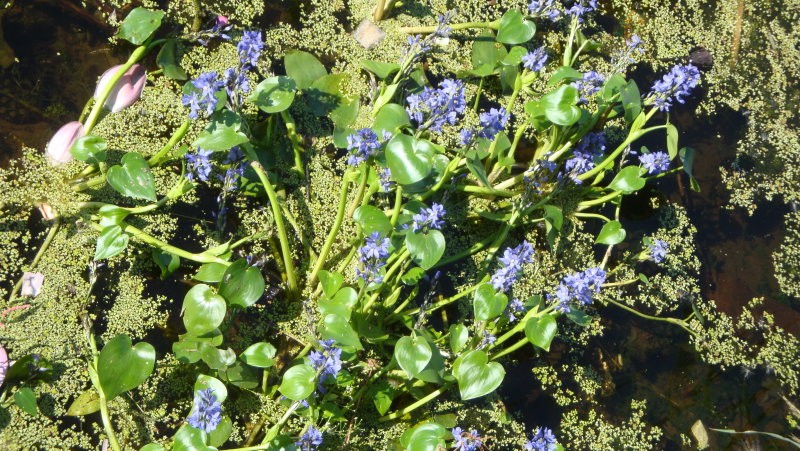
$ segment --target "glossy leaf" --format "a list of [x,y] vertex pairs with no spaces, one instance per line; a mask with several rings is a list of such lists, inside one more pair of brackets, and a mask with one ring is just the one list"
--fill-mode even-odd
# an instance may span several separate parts
[[214,292],[212,288],[204,284],[198,284],[188,291],[184,298],[183,307],[183,321],[187,330],[190,334],[199,336],[215,330],[224,320],[226,312],[226,307],[225,298]]
[[97,240],[94,258],[95,261],[97,261],[109,258],[119,254],[126,248],[129,241],[129,236],[123,232],[122,228],[118,225],[112,225],[104,228]]
[[259,342],[250,346],[242,352],[240,359],[249,365],[260,368],[267,368],[273,366],[275,362],[274,358],[276,353],[276,349],[272,344],[265,342]]
[[424,140],[418,140],[410,136],[403,134],[398,134],[388,142],[385,152],[387,164],[394,180],[403,185],[415,183],[423,179],[430,174],[433,167],[433,159],[434,151],[432,145],[428,142]]
[[640,168],[637,166],[627,166],[618,172],[612,181],[608,186],[609,189],[620,191],[626,194],[632,193],[644,187],[647,181],[640,176]]
[[413,378],[425,369],[432,356],[432,352],[430,346],[424,337],[414,335],[401,337],[396,343],[394,351],[394,357],[401,368],[405,371],[409,378]]
[[[493,69],[498,62],[505,56],[505,48],[501,45],[491,39],[490,35],[482,35],[480,38],[473,41],[471,55],[471,59],[473,70],[483,66],[487,66]],[[503,47],[502,51],[499,47]]]
[[390,219],[386,215],[383,210],[371,205],[362,205],[355,210],[353,218],[361,227],[362,234],[367,237],[374,232],[378,232],[385,236],[390,234],[393,228]]
[[570,85],[562,85],[557,89],[542,97],[541,102],[545,117],[554,124],[565,126],[573,125],[580,117],[580,110],[576,105],[580,97],[577,89]]
[[473,350],[459,356],[454,363],[453,368],[453,373],[457,380],[462,400],[468,400],[484,396],[496,390],[502,382],[506,372],[500,363],[488,361],[488,356],[483,350]]
[[405,451],[437,451],[445,448],[445,440],[453,436],[442,426],[436,423],[429,422],[418,425],[402,434],[400,441]]
[[101,137],[93,135],[87,135],[79,138],[75,141],[70,149],[70,151],[74,158],[87,163],[94,164],[105,161],[107,156],[106,152],[107,148],[107,142]]
[[301,364],[289,368],[284,375],[280,386],[278,390],[285,397],[295,401],[303,400],[312,394],[316,388],[316,381],[317,375],[315,370],[311,367],[305,364]]
[[[324,293],[327,298],[332,298],[341,287],[343,285],[344,277],[343,275],[337,272],[330,272],[325,270],[319,271],[319,279]],[[360,209],[356,209],[356,215],[357,216]]]
[[641,100],[641,95],[637,85],[632,79],[620,92],[620,99],[622,103],[624,111],[624,117],[627,124],[632,124],[642,111]]
[[376,75],[380,79],[385,79],[400,69],[399,64],[395,63],[385,62],[373,60],[361,60],[361,66],[368,71]]
[[197,273],[192,279],[209,283],[216,283],[221,281],[227,268],[227,266],[221,263],[214,262],[201,265]]
[[219,377],[226,381],[230,384],[245,390],[252,390],[259,386],[261,379],[255,370],[239,361],[235,361],[230,365],[219,370]]
[[156,200],[155,182],[149,166],[146,160],[138,152],[129,152],[124,155],[121,161],[122,165],[115,165],[108,169],[107,176],[108,183],[117,191],[125,196],[137,199],[143,199],[152,201]]
[[525,335],[532,344],[548,352],[551,343],[557,332],[557,323],[555,318],[551,315],[548,314],[543,316],[529,318],[525,325]]
[[131,213],[127,210],[113,205],[104,205],[97,211],[100,218],[99,224],[104,228],[110,225],[121,225],[122,221]]
[[666,125],[667,145],[668,153],[671,160],[675,158],[678,154],[678,144],[679,136],[677,128],[671,123],[667,123]]
[[223,403],[228,395],[228,390],[224,383],[218,379],[204,374],[199,374],[193,388],[194,392],[195,392],[211,388],[212,392],[218,402]]
[[161,271],[161,279],[164,279],[176,271],[180,266],[180,258],[176,255],[153,248],[151,252],[153,259]]
[[294,50],[287,53],[284,58],[284,62],[287,75],[295,80],[298,89],[306,89],[313,83],[320,78],[327,75],[327,71],[315,56],[307,52]]
[[217,427],[208,434],[208,444],[212,447],[218,448],[227,442],[232,432],[233,427],[232,420],[227,416],[223,416]]
[[210,130],[204,130],[192,144],[193,147],[214,151],[225,151],[249,141],[249,138],[235,127],[225,126],[218,126]]
[[253,91],[250,97],[250,101],[254,103],[258,108],[267,113],[275,113],[283,111],[289,108],[294,100],[297,87],[296,83],[292,78],[285,76],[274,76],[265,79],[258,84]]
[[426,270],[434,266],[441,258],[444,253],[446,245],[444,235],[438,230],[433,229],[426,232],[411,232],[406,235],[405,242],[407,248],[413,260],[417,265]]
[[625,240],[626,232],[619,221],[613,220],[615,221],[606,222],[598,235],[595,242],[599,244],[615,245],[620,243]]
[[497,317],[502,314],[506,307],[508,302],[507,296],[501,293],[497,293],[491,283],[484,283],[476,290],[473,299],[473,307],[475,319],[481,321],[488,321]]
[[372,128],[380,137],[384,130],[394,134],[403,128],[410,127],[411,123],[407,112],[402,106],[394,103],[388,103],[380,108],[375,117]]
[[332,299],[323,299],[319,301],[318,305],[321,314],[325,316],[331,314],[335,314],[349,320],[351,316],[352,310],[357,301],[357,293],[352,287],[344,287],[336,292]]
[[94,387],[90,387],[78,396],[71,404],[66,413],[67,416],[82,416],[91,414],[100,411],[100,404],[99,395],[97,391]]
[[689,176],[690,180],[690,186],[692,190],[696,192],[700,192],[700,188],[699,184],[693,175],[693,163],[695,155],[695,150],[689,147],[685,147],[680,149],[679,156],[682,162],[684,168],[684,172]]
[[38,415],[38,406],[36,400],[36,396],[32,389],[28,387],[24,387],[17,389],[13,396],[15,404],[28,414],[32,416]]
[[583,75],[581,72],[569,66],[560,66],[554,70],[547,83],[548,88],[549,87],[555,86],[562,81],[570,82],[582,79]]
[[165,14],[163,11],[154,11],[141,7],[136,7],[126,17],[120,27],[117,36],[130,42],[135,45],[141,45],[158,29]]
[[501,18],[496,39],[499,42],[507,44],[520,44],[528,42],[535,35],[536,27],[534,23],[525,19],[523,15],[518,10],[512,9],[506,12]]
[[455,354],[459,353],[463,349],[467,342],[469,338],[469,332],[466,326],[462,324],[451,324],[449,330],[449,342],[451,351]]
[[223,297],[232,305],[237,305],[243,307],[248,307],[256,302],[263,295],[265,288],[265,281],[258,267],[248,266],[246,259],[239,259],[228,267],[225,272],[219,286],[219,294]]
[[178,49],[178,39],[168,39],[161,48],[157,56],[156,61],[158,65],[163,71],[164,75],[169,78],[176,80],[186,80],[188,77],[186,71],[180,66],[180,56]]
[[236,355],[234,351],[229,348],[227,349],[221,349],[206,343],[200,343],[200,354],[203,361],[212,369],[220,371],[232,365],[236,362]]
[[189,425],[189,424],[185,424],[179,428],[173,439],[171,451],[210,451],[215,449],[206,445],[205,434],[204,432]]
[[577,325],[584,327],[588,326],[591,323],[592,319],[591,317],[581,310],[577,309],[573,307],[570,311],[565,314],[567,318]]
[[360,350],[363,348],[358,335],[345,317],[337,314],[328,314],[323,318],[323,322],[319,330],[320,334],[323,339],[333,339],[338,343],[345,346],[352,346]]
[[97,371],[100,384],[107,399],[110,400],[122,393],[134,389],[143,383],[153,372],[155,361],[155,349],[148,342],[140,342],[133,346],[129,336],[121,334],[110,340],[102,349],[98,358]]

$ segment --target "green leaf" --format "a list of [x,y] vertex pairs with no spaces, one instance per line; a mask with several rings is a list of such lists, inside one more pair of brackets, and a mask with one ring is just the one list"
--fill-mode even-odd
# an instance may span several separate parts
[[[319,278],[325,297],[332,298],[341,287],[344,280],[344,276],[337,272],[330,272],[322,269],[319,273]],[[360,208],[357,209],[355,214],[357,215]]]
[[374,74],[380,79],[385,79],[400,69],[399,64],[372,60],[361,60],[361,67]]
[[156,201],[156,194],[154,178],[147,162],[138,152],[129,152],[124,155],[121,161],[122,165],[115,165],[108,169],[107,176],[108,183],[117,191],[125,196],[137,199],[143,199],[152,201]]
[[157,443],[150,443],[148,444],[143,446],[139,451],[164,451],[164,450],[163,446]]
[[335,314],[349,320],[351,316],[352,310],[357,301],[357,293],[352,287],[344,287],[336,292],[332,299],[321,299],[318,304],[320,312],[323,315]]
[[412,286],[417,284],[425,275],[425,270],[419,267],[411,267],[401,278],[401,282],[405,285]]
[[265,79],[258,84],[250,96],[249,100],[266,113],[275,113],[283,111],[289,108],[294,100],[297,88],[295,81],[291,78],[286,76],[274,76]]
[[506,56],[501,62],[502,64],[507,65],[519,65],[523,56],[528,53],[527,48],[520,46],[513,46],[509,52]]
[[221,263],[214,262],[201,265],[197,273],[192,279],[209,283],[217,283],[221,281],[227,268],[227,265]]
[[678,144],[679,136],[677,128],[671,123],[667,123],[666,125],[667,145],[668,153],[671,160],[675,158],[678,154]]
[[455,354],[458,354],[463,349],[467,342],[469,338],[469,333],[467,327],[460,323],[450,325],[449,332],[449,342],[451,351]]
[[99,224],[104,228],[111,225],[121,225],[122,221],[131,213],[128,210],[114,205],[104,205],[97,211],[100,218]]
[[695,149],[688,147],[680,148],[679,155],[683,165],[684,171],[690,178],[690,186],[692,190],[696,192],[700,192],[700,188],[699,184],[693,175],[693,163],[695,155]]
[[637,85],[632,79],[620,92],[620,99],[622,103],[624,111],[624,117],[627,124],[632,124],[642,111],[641,100],[641,95]]
[[214,292],[212,288],[204,284],[196,285],[186,293],[183,304],[183,321],[188,332],[193,335],[203,335],[216,329],[223,322],[226,312],[226,307],[225,298]]
[[135,45],[141,45],[158,29],[165,14],[163,11],[154,11],[141,7],[137,7],[131,11],[120,26],[117,36],[130,42]]
[[171,451],[210,451],[215,449],[206,445],[204,432],[187,424],[180,427],[175,435]]
[[645,186],[646,180],[640,177],[640,170],[639,166],[627,166],[619,172],[608,186],[609,189],[621,191],[626,194],[629,194],[639,190]]
[[28,387],[24,387],[17,390],[14,394],[14,400],[15,404],[28,414],[32,416],[38,415],[38,407],[36,401],[36,396],[32,389]]
[[525,325],[525,334],[528,340],[534,345],[548,352],[551,343],[557,332],[557,325],[556,320],[552,315],[548,314],[543,316],[529,318]]
[[390,385],[388,381],[384,379],[381,379],[374,383],[368,393],[368,397],[373,398],[373,403],[379,415],[385,415],[389,410],[397,391]]
[[148,342],[140,342],[133,346],[129,336],[121,334],[110,340],[102,349],[98,358],[97,371],[100,384],[106,397],[109,401],[120,394],[138,387],[152,374],[155,362],[155,349]]
[[473,306],[475,319],[481,321],[488,321],[497,317],[502,314],[506,307],[508,302],[507,296],[501,293],[497,293],[491,283],[484,283],[476,290],[473,299]]
[[506,12],[501,18],[496,39],[499,42],[507,44],[520,44],[528,42],[534,36],[536,29],[536,25],[532,22],[524,19],[524,16],[518,10],[512,9]]
[[569,66],[560,66],[554,70],[552,74],[547,83],[547,87],[552,87],[558,84],[562,81],[570,82],[582,79],[583,75],[581,72]]
[[248,137],[243,133],[238,131],[238,127],[220,126],[216,126],[211,130],[207,129],[202,132],[196,140],[192,143],[192,147],[215,151],[225,151],[249,141]]
[[446,245],[444,235],[438,230],[433,229],[426,232],[412,232],[407,234],[405,238],[405,244],[413,260],[417,265],[426,270],[431,268],[439,261],[444,253]]
[[71,404],[66,413],[67,416],[84,416],[100,411],[100,404],[99,395],[97,391],[93,386],[79,395]]
[[505,371],[501,364],[494,362],[488,362],[488,355],[483,350],[473,350],[459,356],[453,364],[453,374],[457,380],[462,400],[468,400],[484,396],[496,390],[502,382],[505,375]]
[[87,163],[94,164],[105,161],[107,156],[106,152],[107,148],[107,142],[101,137],[93,135],[89,135],[78,138],[70,149],[70,151],[74,158]]
[[352,346],[360,350],[363,348],[358,335],[345,317],[337,314],[327,314],[323,319],[319,332],[323,339],[333,339],[338,343],[345,346]]
[[619,94],[621,90],[627,86],[627,82],[623,76],[619,74],[614,74],[604,83],[600,91],[599,96],[603,103],[612,105],[617,102],[612,101]]
[[309,107],[314,114],[318,116],[324,116],[332,111],[343,102],[341,87],[348,77],[346,74],[335,74],[325,75],[313,82],[309,87],[305,88],[306,99]]
[[381,136],[384,130],[389,132],[395,135],[400,130],[411,125],[408,114],[402,106],[394,103],[388,103],[380,108],[377,113],[372,127],[378,136]]
[[388,236],[391,232],[393,228],[390,220],[382,210],[376,207],[369,205],[362,205],[355,210],[353,217],[353,219],[360,225],[363,236],[368,236],[374,232],[378,232],[384,236]]
[[481,183],[484,187],[491,188],[492,186],[485,171],[485,167],[481,160],[477,158],[467,158],[466,161],[466,165],[469,170]]
[[595,243],[601,244],[614,245],[621,243],[625,238],[626,232],[619,221],[613,220],[615,221],[606,222],[602,228],[596,239]]
[[199,374],[193,388],[195,392],[211,388],[212,392],[218,402],[222,403],[227,399],[228,391],[224,383],[213,377],[203,374]]
[[446,429],[442,426],[436,423],[429,422],[418,425],[402,434],[400,441],[405,451],[437,451],[445,448],[445,439],[449,435]]
[[157,56],[156,61],[158,65],[163,71],[164,75],[169,78],[176,80],[186,80],[188,77],[186,72],[180,65],[180,56],[178,50],[178,39],[168,39],[161,48]]
[[423,140],[418,140],[410,136],[403,134],[398,134],[391,139],[387,145],[385,153],[387,164],[391,172],[392,178],[399,183],[404,185],[416,183],[428,176],[433,168],[433,156],[435,152],[433,146],[430,142]]
[[566,314],[567,318],[577,325],[584,327],[588,326],[591,323],[592,319],[591,317],[581,310],[572,307]]
[[[483,66],[488,66],[493,69],[498,62],[505,56],[505,48],[492,39],[491,34],[487,33],[476,39],[473,42],[471,54],[471,59],[473,70]],[[499,50],[501,46],[503,50]]]
[[203,361],[212,369],[220,371],[220,376],[222,377],[221,371],[232,365],[236,362],[236,355],[234,351],[229,348],[227,349],[221,349],[206,343],[200,343],[200,354]]
[[227,416],[223,416],[221,420],[217,425],[217,427],[208,434],[208,441],[210,446],[217,448],[223,445],[229,438],[232,432],[232,420]]
[[249,365],[260,368],[267,368],[273,366],[275,363],[274,358],[276,353],[276,349],[272,344],[265,342],[259,342],[250,346],[241,354],[240,359]]
[[325,68],[314,55],[302,51],[294,50],[287,53],[284,58],[284,62],[287,75],[294,79],[297,85],[298,89],[305,89],[311,86],[313,82],[328,74]]
[[397,342],[394,349],[394,357],[397,361],[400,367],[405,371],[409,378],[413,378],[425,369],[432,356],[432,351],[430,346],[424,337],[414,335],[410,337],[408,336],[401,337]]
[[554,244],[556,236],[560,233],[563,223],[563,214],[561,208],[553,205],[544,205],[543,207],[545,214],[544,218],[545,220],[546,235],[548,243],[552,246]]
[[123,232],[122,228],[118,225],[112,225],[104,228],[97,240],[94,260],[97,261],[110,258],[122,252],[126,247],[129,240],[129,236]]
[[578,90],[574,87],[570,85],[562,85],[557,89],[542,97],[541,104],[546,118],[555,124],[565,126],[570,126],[577,122],[581,115],[580,110],[576,105],[580,97]]
[[232,305],[237,305],[243,307],[248,307],[256,302],[263,295],[265,288],[265,281],[260,271],[257,267],[249,266],[245,259],[241,259],[228,266],[219,285],[219,294],[223,297]]
[[278,389],[282,395],[292,400],[297,401],[303,400],[312,394],[316,387],[316,381],[317,375],[315,370],[311,367],[305,364],[301,364],[289,368],[284,375],[280,386]]
[[[219,370],[219,377],[231,384],[244,390],[252,390],[259,386],[261,380],[256,372],[251,367],[244,364],[242,362],[234,361],[233,363]],[[235,353],[233,353],[234,357],[235,360]]]
[[180,267],[180,258],[176,255],[153,248],[151,252],[151,255],[161,271],[161,279],[164,279]]

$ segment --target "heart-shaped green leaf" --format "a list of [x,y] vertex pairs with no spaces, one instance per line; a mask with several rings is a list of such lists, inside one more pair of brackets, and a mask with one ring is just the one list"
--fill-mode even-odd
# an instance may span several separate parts
[[645,186],[646,180],[640,177],[640,167],[636,166],[627,166],[618,172],[612,181],[608,186],[609,189],[621,191],[626,194],[629,194],[639,190]]
[[345,277],[340,273],[323,270],[319,272],[319,278],[325,297],[331,298],[338,292],[342,285]]
[[336,292],[333,299],[321,299],[318,304],[320,312],[323,315],[335,314],[349,320],[351,316],[352,310],[357,301],[357,293],[352,287],[344,287]]
[[105,161],[106,157],[107,143],[102,137],[91,135],[87,135],[77,139],[70,149],[71,154],[78,160],[81,161],[94,164]]
[[615,220],[615,221],[606,222],[597,237],[595,242],[599,244],[615,245],[623,242],[627,233],[620,222]]
[[497,293],[491,283],[483,283],[476,291],[473,300],[474,315],[476,320],[484,321],[488,321],[501,315],[507,306],[508,300],[507,296],[501,293]]
[[112,257],[123,251],[126,247],[129,241],[129,236],[123,232],[122,228],[118,225],[111,225],[104,228],[100,235],[96,244],[96,248],[94,258],[97,261]]
[[276,349],[272,344],[265,342],[259,342],[250,346],[244,351],[242,353],[240,357],[242,361],[251,366],[262,368],[267,368],[273,366],[275,363],[274,358],[276,353]]
[[217,283],[221,281],[227,268],[227,265],[221,263],[213,262],[201,265],[197,273],[193,278],[194,279],[202,282],[213,283]]
[[110,400],[120,394],[138,387],[152,374],[155,362],[155,349],[148,342],[140,342],[133,346],[130,336],[121,334],[110,340],[102,349],[98,358],[97,370],[99,381],[106,398]]
[[525,19],[521,12],[515,9],[510,9],[501,17],[496,39],[499,42],[507,44],[521,44],[529,41],[534,35],[536,31],[536,27],[534,23]]
[[452,324],[449,329],[449,340],[451,351],[454,353],[459,353],[463,349],[467,342],[469,338],[469,332],[466,326],[462,324]]
[[72,403],[68,409],[66,415],[71,416],[82,416],[94,413],[100,410],[100,404],[99,395],[96,389],[92,387],[86,390],[77,397]]
[[237,305],[243,307],[247,307],[255,303],[264,294],[265,282],[260,270],[256,267],[248,265],[246,259],[240,259],[229,266],[225,272],[219,286],[219,294],[225,298],[232,305]]
[[368,236],[374,232],[378,232],[385,236],[389,235],[393,228],[390,220],[382,210],[376,207],[369,205],[363,205],[356,209],[354,213],[353,218],[361,227],[362,232],[364,236]]
[[280,386],[278,389],[282,395],[292,400],[297,401],[303,400],[313,393],[316,387],[316,381],[317,375],[315,370],[307,365],[304,364],[291,367],[284,375]]
[[580,109],[576,106],[580,97],[577,89],[570,85],[563,85],[542,97],[541,102],[545,117],[554,124],[565,126],[570,126],[577,122],[581,115]]
[[454,362],[453,373],[457,380],[462,400],[468,400],[484,396],[494,391],[502,382],[505,375],[505,371],[501,364],[494,362],[488,362],[488,356],[484,351],[478,350],[474,350],[462,355]]
[[373,60],[361,60],[361,67],[376,75],[380,79],[384,79],[388,77],[395,72],[397,72],[400,68],[399,64],[395,63],[390,63]]
[[550,314],[542,316],[529,318],[525,325],[525,335],[532,344],[548,352],[551,343],[557,332],[557,324],[556,319]]
[[204,432],[188,424],[185,424],[179,428],[173,439],[171,451],[206,451],[217,450],[213,448],[206,445],[205,435]]
[[391,139],[387,145],[385,153],[387,164],[391,172],[392,178],[399,183],[404,185],[416,183],[428,176],[433,168],[433,156],[436,152],[430,142],[423,140],[418,140],[410,136],[403,134],[398,134]]
[[394,134],[400,130],[411,125],[408,114],[403,106],[393,103],[388,103],[379,109],[373,123],[373,129],[380,137],[384,131]]
[[411,232],[406,235],[405,242],[407,248],[414,262],[422,268],[427,270],[434,266],[441,258],[444,253],[446,245],[444,235],[438,230],[433,229],[426,232]]
[[323,322],[319,330],[320,334],[323,339],[333,339],[338,343],[345,346],[352,346],[360,350],[363,348],[358,335],[345,317],[337,314],[328,314],[323,318]]
[[265,79],[257,85],[250,97],[250,100],[263,111],[269,113],[275,113],[283,111],[290,107],[295,97],[297,86],[292,77],[282,76],[274,76]]
[[121,161],[122,165],[115,165],[108,169],[107,176],[108,183],[117,191],[121,194],[132,198],[156,201],[156,194],[154,178],[147,162],[139,153],[133,152],[129,152],[124,155]]
[[220,380],[210,376],[202,374],[199,374],[193,388],[195,392],[208,389],[212,389],[212,393],[216,399],[216,401],[220,403],[224,402],[227,397],[228,393],[227,387]]
[[400,443],[405,451],[435,451],[445,449],[445,438],[448,437],[448,432],[444,427],[436,423],[428,422],[419,425],[403,433],[400,439]]
[[295,81],[298,89],[305,89],[310,86],[314,82],[323,76],[327,75],[327,71],[315,56],[309,53],[295,50],[287,53],[284,58],[284,63],[287,75]]
[[181,67],[180,62],[181,56],[178,50],[178,39],[168,39],[164,44],[158,54],[156,60],[158,66],[162,69],[165,76],[175,80],[186,80],[188,76],[185,70]]
[[217,425],[215,429],[208,434],[208,444],[215,449],[219,448],[222,445],[228,440],[232,432],[232,420],[227,416],[223,416],[221,420]]
[[15,404],[28,414],[35,417],[39,412],[35,394],[30,387],[23,387],[18,389],[17,389],[13,396]]
[[126,17],[120,27],[117,36],[130,42],[135,45],[141,45],[158,29],[165,14],[163,11],[154,11],[141,7],[136,7]]
[[401,368],[405,371],[409,378],[413,378],[425,368],[432,356],[431,348],[427,341],[422,337],[414,335],[413,337],[405,336],[400,338],[395,345],[394,356]]
[[187,330],[191,334],[197,336],[203,335],[216,329],[223,322],[226,312],[226,307],[225,298],[214,292],[212,288],[204,284],[198,284],[188,291],[184,298],[183,309],[183,320]]

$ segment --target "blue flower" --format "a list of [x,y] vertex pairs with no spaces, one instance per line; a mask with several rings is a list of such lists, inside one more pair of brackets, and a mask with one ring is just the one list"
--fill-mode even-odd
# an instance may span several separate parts
[[391,178],[391,172],[389,168],[379,168],[379,181],[381,188],[384,193],[388,193],[393,185]]
[[584,73],[581,79],[570,84],[575,87],[580,91],[581,97],[580,102],[583,103],[588,102],[587,97],[591,96],[598,92],[605,82],[605,78],[599,73],[595,71],[589,71]]
[[652,94],[654,105],[661,111],[669,111],[673,99],[679,103],[684,103],[685,99],[700,82],[700,73],[698,68],[690,63],[685,65],[676,65],[660,80],[655,83],[652,88]]
[[459,119],[459,115],[463,114],[467,107],[464,86],[462,80],[446,79],[440,83],[439,88],[425,87],[422,93],[409,95],[407,99],[408,105],[406,109],[410,118],[415,122],[420,130],[428,129],[432,131],[441,133],[444,124],[455,125]]
[[480,126],[483,128],[478,132],[478,136],[490,140],[494,139],[497,134],[505,129],[505,127],[510,117],[509,113],[502,107],[499,109],[492,108],[487,112],[480,113]]
[[213,432],[222,419],[222,412],[221,405],[213,393],[213,389],[209,388],[208,389],[200,390],[195,393],[194,406],[192,413],[187,420],[190,425],[207,433]]
[[455,441],[453,444],[453,450],[466,451],[477,451],[481,449],[483,444],[483,440],[479,435],[477,431],[473,429],[469,432],[465,432],[461,427],[455,427],[450,431]]
[[648,246],[650,251],[651,257],[655,263],[661,263],[666,258],[668,247],[668,245],[665,241],[656,239],[653,243]]
[[202,74],[190,82],[195,89],[189,94],[184,94],[182,98],[183,105],[191,107],[189,117],[193,119],[197,119],[199,110],[204,110],[207,115],[211,115],[217,106],[218,100],[215,94],[226,85],[224,82],[217,79],[217,72],[208,72]]
[[420,212],[414,215],[413,216],[412,228],[415,233],[426,229],[440,229],[444,224],[443,218],[446,212],[442,204],[433,203],[430,208],[426,207],[421,208]]
[[201,181],[208,181],[212,168],[212,164],[209,157],[214,153],[210,150],[206,150],[198,148],[197,154],[193,154],[189,153],[185,154],[186,163],[187,165],[186,176],[189,180],[194,181],[197,179]]
[[353,167],[365,161],[370,157],[376,154],[381,145],[377,134],[370,128],[363,128],[347,137],[347,148],[349,152],[347,163]]
[[245,31],[237,46],[237,49],[242,67],[246,68],[250,66],[255,66],[257,63],[264,46],[261,31]]
[[530,441],[524,444],[524,449],[527,451],[554,451],[557,446],[556,438],[550,429],[545,427],[546,428],[536,428]]
[[583,16],[588,13],[592,12],[597,9],[598,5],[598,0],[590,0],[586,1],[582,0],[576,0],[575,2],[567,11],[568,14],[571,15],[577,19],[579,23],[583,21]]
[[533,262],[533,247],[526,241],[524,241],[515,248],[506,248],[502,257],[498,259],[502,266],[497,269],[491,278],[491,282],[494,288],[499,291],[504,293],[510,290],[522,271],[522,265]]
[[316,450],[318,446],[322,444],[323,441],[322,432],[311,425],[307,430],[294,445],[298,447],[303,451],[311,451]]
[[390,239],[384,237],[381,233],[376,231],[369,235],[365,240],[365,245],[358,249],[358,257],[361,264],[361,268],[356,269],[357,276],[363,280],[366,284],[375,283],[382,283],[382,276],[379,271],[386,263],[386,259],[389,255]]
[[491,346],[495,343],[496,339],[496,336],[484,330],[483,333],[483,338],[478,347],[479,349],[484,347],[487,346]]
[[556,310],[567,313],[571,310],[569,305],[574,299],[583,305],[591,304],[593,300],[593,294],[599,292],[606,278],[606,272],[600,268],[589,268],[583,272],[573,273],[563,277],[561,282],[553,295],[548,295],[549,299],[557,301],[558,303]]
[[510,323],[517,321],[517,315],[527,310],[523,302],[516,298],[513,298],[507,306],[505,312],[507,316]]
[[532,0],[528,6],[529,11],[531,16],[546,17],[554,22],[560,17],[561,11],[555,7],[555,0]]
[[657,151],[639,156],[639,159],[643,166],[647,169],[649,174],[658,174],[666,171],[669,169],[670,161],[669,155],[662,151]]
[[546,48],[543,46],[538,48],[531,52],[526,53],[521,59],[524,67],[530,71],[537,72],[543,69],[548,59],[548,56],[546,52]]
[[309,359],[312,365],[320,375],[320,382],[324,381],[330,377],[336,378],[342,367],[341,356],[342,350],[333,346],[334,340],[331,339],[320,341],[323,348],[322,352],[312,350],[309,354]]
[[571,158],[566,161],[565,166],[565,170],[573,181],[577,184],[582,184],[578,176],[594,168],[595,165],[594,160],[603,155],[606,147],[606,139],[603,132],[592,132],[586,134],[576,146]]
[[235,68],[229,68],[224,73],[224,85],[229,98],[234,98],[239,93],[248,93],[250,90],[249,82],[245,74],[239,71]]
[[474,129],[462,129],[460,133],[460,144],[464,146],[470,146],[474,139],[475,133]]

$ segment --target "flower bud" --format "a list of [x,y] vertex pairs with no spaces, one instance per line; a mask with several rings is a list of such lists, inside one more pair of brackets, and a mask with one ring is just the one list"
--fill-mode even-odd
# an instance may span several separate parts
[[[146,72],[144,66],[138,64],[134,64],[122,75],[111,90],[103,106],[113,112],[118,112],[131,105],[140,98],[146,81]],[[111,80],[122,65],[116,65],[104,72],[97,85],[94,96],[96,102],[108,86]]]
[[74,121],[66,124],[59,129],[53,136],[49,142],[46,149],[46,154],[52,165],[58,165],[66,163],[73,159],[70,149],[76,140],[86,134],[83,126],[80,122]]
[[225,26],[229,24],[229,20],[226,16],[222,15],[218,15],[216,20],[216,24],[219,26]]

